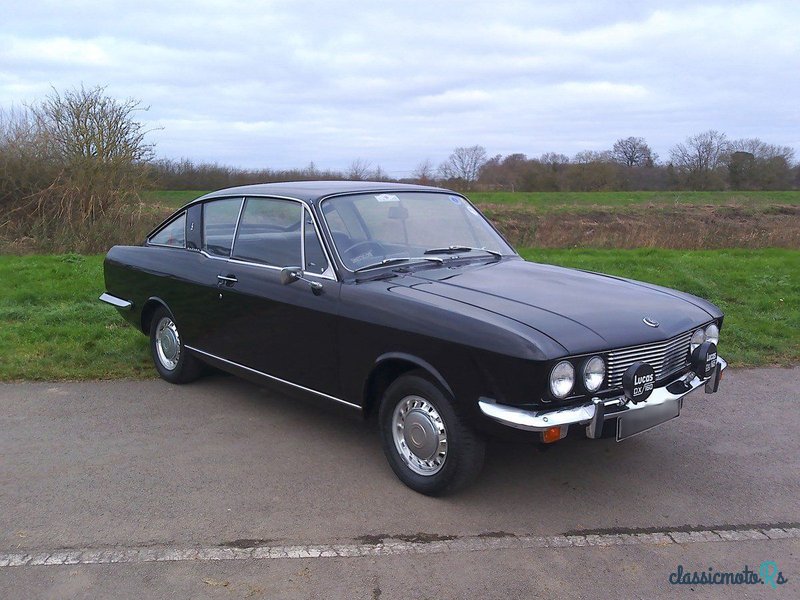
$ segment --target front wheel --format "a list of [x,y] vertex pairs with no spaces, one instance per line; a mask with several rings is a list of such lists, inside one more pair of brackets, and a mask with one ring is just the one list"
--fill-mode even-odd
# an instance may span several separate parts
[[188,354],[185,348],[179,331],[170,312],[162,306],[154,314],[151,321],[150,334],[150,342],[151,352],[156,369],[161,377],[170,383],[187,383],[198,378],[201,373],[201,365],[196,358]]
[[419,372],[403,375],[391,384],[384,395],[379,409],[379,419],[383,449],[391,467],[399,479],[409,487],[423,494],[434,496],[451,493],[466,486],[476,478],[484,463],[485,441],[473,431],[456,412],[452,400],[436,385]]

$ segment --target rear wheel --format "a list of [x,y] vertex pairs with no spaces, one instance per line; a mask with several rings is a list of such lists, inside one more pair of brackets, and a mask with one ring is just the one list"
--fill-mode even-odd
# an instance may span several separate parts
[[414,372],[401,376],[389,386],[381,402],[379,417],[383,449],[389,463],[398,478],[409,487],[421,493],[434,496],[451,493],[466,486],[476,478],[483,466],[485,447],[484,440],[470,428],[457,413],[451,399],[436,385],[425,377],[423,372]]
[[186,351],[178,328],[170,312],[165,307],[161,307],[156,310],[151,319],[150,334],[150,342],[151,352],[156,369],[162,378],[172,383],[186,383],[197,379],[201,373],[202,368],[200,362]]

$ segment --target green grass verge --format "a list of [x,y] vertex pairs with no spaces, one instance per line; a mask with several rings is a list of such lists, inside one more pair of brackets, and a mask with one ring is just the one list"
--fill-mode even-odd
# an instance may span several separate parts
[[30,255],[26,256],[0,256],[0,348],[0,380],[41,380],[152,377],[154,372],[149,359],[145,337],[124,322],[116,310],[97,299],[104,290],[102,267],[102,257],[73,255]]
[[762,207],[776,205],[800,205],[800,191],[757,191],[751,192],[729,191],[695,192],[688,191],[642,192],[477,192],[467,193],[468,197],[478,204],[521,204],[543,210],[565,208],[626,207],[651,204],[663,206],[702,205],[734,205],[744,207]]
[[142,193],[142,199],[146,202],[157,204],[170,207],[178,208],[191,201],[207,193],[207,191],[191,190],[150,190]]
[[[466,195],[477,204],[521,204],[541,210],[572,208],[613,207],[626,207],[650,204],[669,206],[692,205],[734,205],[744,207],[763,207],[777,205],[800,205],[800,190],[797,191],[755,191],[751,192],[729,191],[696,192],[686,191],[654,192],[469,192]],[[146,201],[177,208],[207,192],[197,190],[158,190],[145,192],[142,198]]]
[[[102,257],[70,255],[54,256],[0,256],[0,345],[0,381],[154,377],[145,336],[126,324],[114,309],[96,300],[103,290]],[[703,251],[648,250],[553,250],[525,249],[521,252],[527,259],[621,275],[665,285],[696,294],[718,304],[727,313],[719,351],[735,366],[784,365],[800,363],[800,251],[778,249]]]

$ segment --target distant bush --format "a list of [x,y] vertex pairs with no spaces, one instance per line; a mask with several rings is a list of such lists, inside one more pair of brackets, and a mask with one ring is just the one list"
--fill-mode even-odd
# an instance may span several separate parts
[[153,147],[145,141],[146,130],[135,118],[137,113],[144,110],[139,101],[131,99],[120,101],[106,95],[103,87],[81,88],[61,93],[54,91],[41,102],[25,108],[0,114],[0,240],[6,250],[65,250],[87,252],[103,250],[112,243],[138,236],[152,224],[152,216],[143,210],[138,194],[150,183],[146,168],[153,156]]

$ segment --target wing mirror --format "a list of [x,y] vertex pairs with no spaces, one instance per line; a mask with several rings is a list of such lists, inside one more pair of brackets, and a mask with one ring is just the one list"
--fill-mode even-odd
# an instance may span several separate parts
[[281,269],[280,274],[280,280],[282,284],[287,285],[300,280],[304,281],[309,284],[310,287],[315,294],[318,294],[322,291],[323,287],[321,283],[305,278],[304,273],[301,267],[291,266]]

